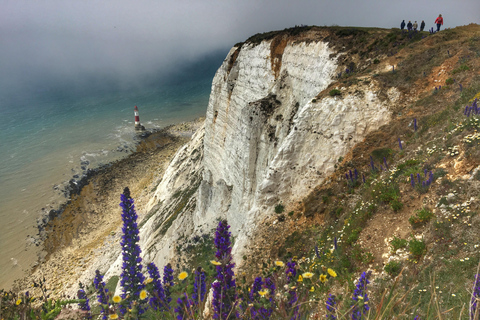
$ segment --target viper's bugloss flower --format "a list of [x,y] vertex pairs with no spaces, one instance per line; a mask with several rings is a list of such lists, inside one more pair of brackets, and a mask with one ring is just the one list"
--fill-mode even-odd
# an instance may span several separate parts
[[415,117],[414,120],[414,131],[417,131],[417,121]]
[[480,312],[479,308],[477,308],[478,306],[478,302],[480,299],[480,274],[476,274],[473,288],[472,297],[470,305],[470,319],[476,319],[476,314]]
[[298,319],[299,313],[299,305],[297,304],[298,298],[296,290],[296,288],[291,288],[288,292],[287,311],[292,314],[291,320],[295,320]]
[[402,139],[398,138],[399,146],[400,150],[403,150],[402,143],[401,144],[401,140]]
[[194,290],[192,294],[193,303],[196,305],[204,300],[206,292],[206,275],[204,270],[200,267],[199,267],[195,270],[194,285]]
[[250,301],[254,302],[256,298],[256,294],[261,290],[263,284],[262,277],[255,278],[255,279],[249,294]]
[[416,316],[415,316],[414,320],[421,320],[421,319],[418,315]]
[[78,299],[84,299],[85,301],[79,303],[79,308],[82,310],[87,312],[86,315],[86,319],[91,319],[90,309],[91,310],[89,303],[89,300],[87,295],[83,288],[83,286],[84,285],[80,284],[80,288],[77,292],[77,295]]
[[[142,272],[141,258],[140,257],[141,250],[138,244],[139,240],[139,232],[137,222],[137,216],[134,205],[134,200],[131,198],[129,190],[127,186],[121,196],[122,217],[123,225],[122,230],[123,234],[121,242],[122,250],[122,258],[123,262],[122,267],[121,279],[120,283],[122,288],[122,298],[127,301],[126,307],[131,308],[134,301],[139,299],[140,292],[145,288],[144,282],[145,278]],[[139,314],[142,314],[145,310],[141,306],[137,306]],[[123,306],[120,310],[122,314],[125,314],[127,310]]]
[[287,262],[287,268],[285,272],[286,272],[287,281],[288,283],[292,281],[291,280],[296,278],[296,262],[291,259],[289,260],[291,261]]
[[152,308],[157,311],[158,310],[162,311],[165,310],[169,310],[170,308],[166,300],[165,292],[162,283],[160,279],[160,275],[158,269],[153,262],[147,265],[147,269],[151,279],[152,279],[153,285],[152,294],[149,300],[149,303]]
[[352,305],[352,320],[358,320],[362,319],[363,315],[370,309],[368,303],[369,299],[367,293],[367,285],[370,283],[368,279],[371,275],[371,271],[367,272],[369,273],[363,272],[361,276],[358,281],[352,297],[353,302]]
[[233,310],[235,306],[237,296],[236,293],[236,286],[233,269],[235,265],[232,261],[231,249],[231,234],[228,230],[230,227],[225,220],[219,222],[216,230],[214,243],[217,250],[215,255],[217,260],[223,264],[216,267],[216,281],[212,284],[213,290],[213,299],[212,303],[214,311],[213,318],[225,320],[230,317],[233,318],[236,314]]
[[177,299],[177,306],[174,310],[177,315],[176,318],[177,320],[192,319],[191,315],[192,313],[191,309],[192,305],[192,302],[185,293],[181,296],[181,297]]
[[335,295],[329,294],[329,296],[326,302],[326,306],[327,312],[326,319],[329,320],[335,320],[337,319],[336,314],[336,304]]
[[164,267],[163,284],[165,295],[165,301],[166,301],[168,305],[171,301],[171,293],[170,288],[174,286],[173,277],[173,269],[172,269],[170,264],[168,264]]
[[96,275],[94,279],[94,285],[97,291],[97,299],[100,304],[101,304],[101,308],[102,320],[106,320],[108,316],[109,304],[108,293],[108,289],[105,288],[105,284],[103,281],[103,275],[100,274],[99,270],[96,270]]

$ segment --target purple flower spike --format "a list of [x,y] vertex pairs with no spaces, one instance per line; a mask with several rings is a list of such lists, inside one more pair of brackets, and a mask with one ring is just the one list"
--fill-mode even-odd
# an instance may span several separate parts
[[463,90],[463,88],[462,84],[459,84],[460,90],[461,93]]
[[356,181],[358,178],[358,172],[356,168],[354,170],[354,177]]
[[421,181],[420,175],[418,172],[417,175],[418,182],[420,185]]
[[469,108],[468,104],[465,108],[464,112],[464,116],[465,114],[466,116],[469,109]]
[[213,318],[225,320],[230,317],[235,319],[235,314],[234,310],[237,297],[236,292],[236,286],[233,269],[235,265],[232,261],[231,249],[231,234],[228,230],[230,227],[225,220],[219,222],[215,235],[214,243],[217,250],[215,255],[217,260],[221,265],[216,265],[216,281],[212,284],[213,290],[213,299],[212,304],[214,311]]
[[[87,319],[91,319],[92,317],[92,315],[90,313],[91,308],[90,308],[88,296],[87,295],[82,284],[80,282],[80,289],[78,290],[77,295],[78,299],[83,299],[86,301],[84,302],[80,302],[79,305],[80,310],[82,310],[86,312],[85,318]],[[28,290],[25,295],[28,297]]]
[[329,320],[335,320],[337,319],[336,314],[336,309],[337,311],[336,305],[335,296],[331,294],[329,294],[329,296],[326,302],[326,306],[327,312],[326,319]]
[[[137,216],[134,205],[134,200],[131,198],[129,189],[126,187],[121,197],[122,216],[123,224],[122,230],[123,234],[121,242],[123,263],[120,283],[122,288],[122,298],[128,302],[127,308],[132,308],[132,303],[139,300],[140,293],[145,287],[144,282],[145,278],[142,272],[142,268],[140,255],[141,251],[139,244],[139,232],[137,222]],[[120,310],[123,315],[127,312],[124,304]],[[138,305],[139,314],[143,313],[145,309]]]
[[471,302],[470,303],[470,319],[476,319],[480,310],[478,310],[477,305],[478,307],[477,302],[480,298],[480,274],[476,274],[475,277]]
[[108,289],[106,289],[106,286],[103,280],[103,275],[100,274],[99,270],[96,270],[96,275],[94,279],[94,284],[98,294],[97,297],[98,301],[101,305],[101,309],[102,319],[105,320],[109,317],[108,316],[109,312],[108,311],[110,306],[109,302],[108,293]]
[[424,177],[427,177],[428,170],[426,169],[424,169]]
[[160,277],[159,270],[153,262],[147,265],[147,269],[150,277],[153,281],[153,286],[152,295],[149,299],[149,303],[151,307],[155,310],[169,310],[170,308],[166,300],[165,292],[161,282]]
[[371,270],[367,273],[363,272],[357,283],[356,288],[352,297],[352,320],[361,320],[366,313],[367,313],[370,308],[368,304],[369,299],[367,293],[367,285],[370,283],[368,279],[371,274]]
[[400,150],[403,150],[402,143],[401,144],[401,140],[402,139],[398,138],[399,146]]
[[170,288],[174,286],[173,277],[173,270],[171,267],[170,263],[169,263],[164,267],[163,284],[165,295],[165,300],[168,306],[172,299],[171,296],[171,290]]
[[204,301],[206,292],[206,275],[204,270],[200,267],[198,267],[195,272],[194,287],[194,291],[192,295],[193,303],[196,305],[200,304],[199,303]]
[[414,120],[414,131],[417,131],[417,121],[415,117]]

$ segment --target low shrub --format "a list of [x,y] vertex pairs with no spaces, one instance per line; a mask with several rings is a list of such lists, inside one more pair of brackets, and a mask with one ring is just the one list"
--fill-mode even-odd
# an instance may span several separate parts
[[416,215],[409,217],[409,221],[413,228],[417,228],[426,225],[434,216],[433,212],[432,212],[426,208],[421,208],[423,209],[418,210],[416,214]]
[[420,240],[413,239],[409,241],[409,251],[413,258],[417,260],[423,255],[426,250],[426,246],[423,240],[424,239]]
[[285,207],[281,204],[279,204],[275,206],[275,213],[279,214],[284,212]]
[[330,89],[329,95],[333,97],[334,96],[339,96],[341,95],[341,91],[337,89],[332,89],[331,91]]
[[391,276],[391,277],[395,277],[400,273],[401,269],[401,263],[397,261],[390,261],[390,262],[386,264],[384,268],[385,272]]
[[396,252],[399,249],[405,248],[408,246],[408,242],[406,239],[402,239],[395,236],[394,237],[390,242],[390,244],[392,248],[392,252]]

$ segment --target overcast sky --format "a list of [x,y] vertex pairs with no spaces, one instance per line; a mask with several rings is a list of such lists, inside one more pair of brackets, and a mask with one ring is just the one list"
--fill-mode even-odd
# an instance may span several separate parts
[[0,0],[0,85],[20,84],[24,81],[43,75],[47,78],[69,79],[83,75],[99,73],[116,77],[139,77],[151,73],[165,72],[185,61],[191,61],[219,48],[226,51],[234,44],[244,40],[253,34],[292,27],[297,24],[332,26],[399,27],[401,20],[425,20],[427,29],[433,26],[435,18],[441,13],[444,18],[444,29],[471,23],[479,23],[480,0],[295,0],[237,0],[233,1],[225,0],[136,0]]

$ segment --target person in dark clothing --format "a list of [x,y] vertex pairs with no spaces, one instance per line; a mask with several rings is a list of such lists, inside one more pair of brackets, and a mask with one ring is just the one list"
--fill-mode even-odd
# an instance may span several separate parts
[[423,19],[420,26],[420,31],[423,31],[425,27],[425,23]]
[[404,30],[405,26],[405,21],[404,19],[401,23],[401,30]]
[[435,21],[435,23],[437,26],[437,32],[441,31],[440,30],[441,25],[443,25],[443,18],[441,14],[439,14],[439,15]]
[[407,25],[408,32],[409,31],[411,31],[413,26],[410,20]]

